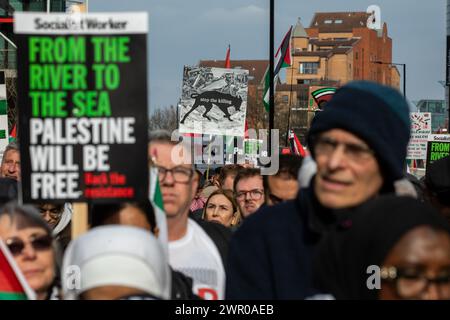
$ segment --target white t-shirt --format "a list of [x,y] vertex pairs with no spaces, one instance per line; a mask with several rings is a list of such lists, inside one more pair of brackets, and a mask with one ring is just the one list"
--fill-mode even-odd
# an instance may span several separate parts
[[169,242],[169,261],[173,269],[193,278],[193,292],[205,300],[223,300],[225,292],[225,270],[218,250],[213,241],[199,225],[191,219],[188,219],[188,223],[186,235],[182,238],[178,240]]

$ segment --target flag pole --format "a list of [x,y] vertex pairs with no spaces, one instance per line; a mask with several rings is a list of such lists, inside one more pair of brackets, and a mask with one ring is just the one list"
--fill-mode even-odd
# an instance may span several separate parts
[[[292,105],[292,101],[293,85],[293,77],[294,65],[292,62],[291,71],[291,77],[290,94],[288,106],[289,110],[288,111],[288,120],[286,136],[286,148],[288,145],[290,128],[290,121]],[[298,101],[298,96],[297,99]]]
[[269,52],[269,111],[269,140],[268,148],[269,146],[268,154],[269,158],[271,155],[273,142],[271,133],[274,128],[274,118],[275,112],[274,114],[275,109],[274,96],[274,0],[270,0],[270,19]]
[[208,181],[209,179],[210,162],[211,160],[211,147],[212,139],[212,135],[210,135],[209,140],[208,150],[208,154],[207,163],[208,163],[206,173],[206,177],[205,181]]

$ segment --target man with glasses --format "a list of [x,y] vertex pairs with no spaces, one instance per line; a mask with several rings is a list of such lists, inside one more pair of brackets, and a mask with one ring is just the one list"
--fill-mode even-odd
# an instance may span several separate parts
[[169,248],[169,261],[172,268],[191,277],[194,283],[193,287],[194,293],[202,298],[210,300],[224,299],[225,289],[225,275],[224,262],[227,254],[230,231],[221,225],[204,221],[195,221],[189,218],[190,205],[196,193],[198,184],[198,176],[194,171],[189,150],[185,145],[172,142],[168,134],[165,138],[160,136],[159,138],[150,142],[149,150],[152,161],[152,165],[158,169],[159,181],[167,219]]
[[0,176],[3,177],[10,178],[15,180],[20,181],[21,177],[20,156],[19,148],[16,142],[12,142],[4,149],[3,156],[0,168]]
[[250,215],[257,211],[264,203],[264,191],[263,180],[259,169],[251,168],[245,168],[239,171],[234,181],[235,197],[238,204],[243,217],[246,218]]
[[346,228],[352,223],[344,219],[342,212],[356,207],[379,194],[394,192],[394,181],[402,178],[410,132],[409,108],[407,102],[397,90],[366,81],[356,81],[348,84],[337,91],[324,109],[315,116],[308,134],[308,146],[317,165],[317,173],[311,180],[309,187],[299,191],[295,199],[272,206],[261,208],[257,215],[250,216],[235,234],[231,242],[227,278],[227,299],[304,299],[318,294],[313,282],[313,271],[312,262],[319,242],[332,228]]

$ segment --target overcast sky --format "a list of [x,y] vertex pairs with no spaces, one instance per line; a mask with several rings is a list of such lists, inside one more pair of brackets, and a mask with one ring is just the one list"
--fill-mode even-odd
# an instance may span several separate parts
[[[106,0],[89,0],[89,12],[128,11],[147,11],[149,15],[149,101],[151,110],[176,104],[181,94],[181,86],[183,66],[197,64],[199,60],[224,60],[227,46],[231,44],[231,59],[269,59],[269,0]],[[370,4],[380,5],[382,21],[387,23],[389,36],[393,39],[393,62],[406,64],[407,77],[406,88],[408,99],[412,101],[423,99],[444,99],[444,88],[437,82],[445,79],[446,0],[277,0],[275,4],[275,46],[277,47],[290,26],[296,24],[298,16],[307,28],[315,12],[348,11],[365,11]]]

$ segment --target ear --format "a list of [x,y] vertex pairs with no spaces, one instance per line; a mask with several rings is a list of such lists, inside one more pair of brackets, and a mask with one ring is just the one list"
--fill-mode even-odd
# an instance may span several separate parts
[[192,176],[191,184],[190,184],[192,189],[191,191],[191,195],[192,199],[194,198],[197,192],[199,181],[198,175],[196,174],[194,174],[193,178]]
[[153,229],[153,233],[156,238],[160,237],[159,236],[160,231],[159,227],[155,226]]
[[231,222],[231,226],[235,226],[235,225],[239,224],[240,220],[240,216],[238,211],[236,211],[233,213],[233,217]]

